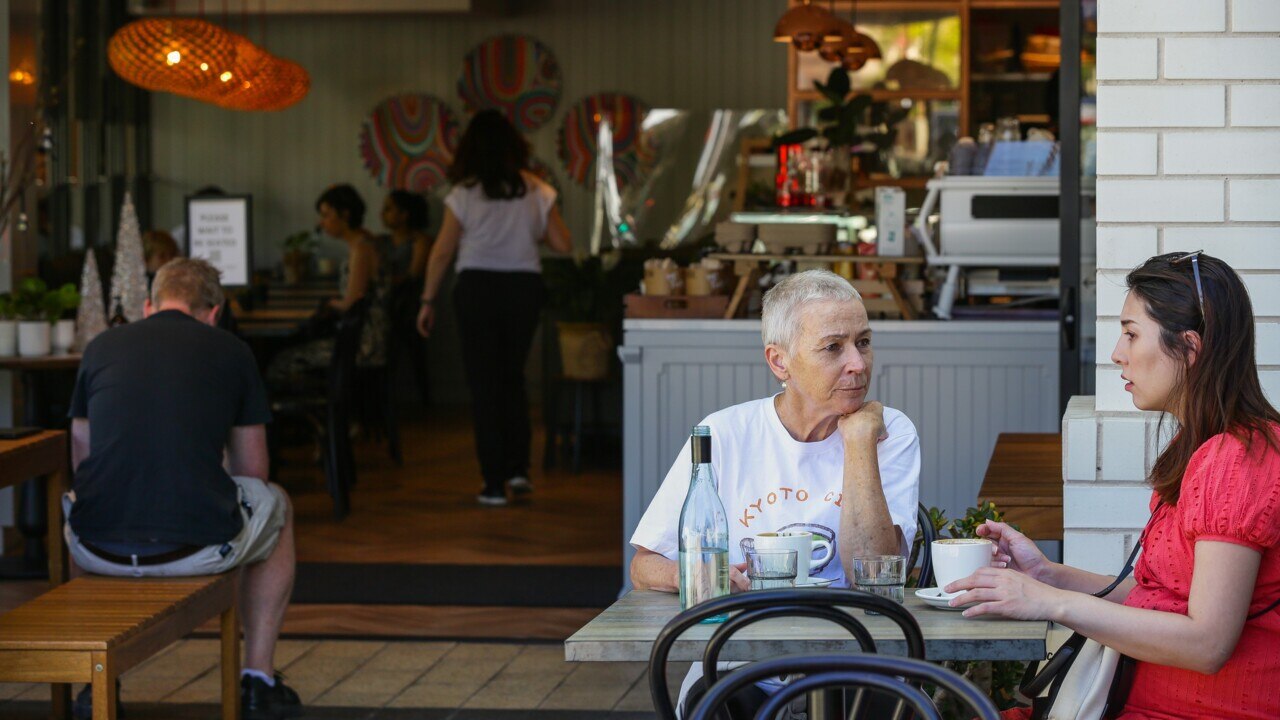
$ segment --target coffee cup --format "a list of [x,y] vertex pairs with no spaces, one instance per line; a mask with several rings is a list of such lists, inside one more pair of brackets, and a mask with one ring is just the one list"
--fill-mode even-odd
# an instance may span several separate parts
[[[767,532],[756,535],[754,539],[754,546],[757,551],[778,551],[795,550],[797,554],[797,572],[795,580],[796,585],[806,584],[809,580],[809,572],[830,561],[833,553],[832,543],[807,531],[784,531],[782,532]],[[813,558],[813,550],[819,547],[823,548],[824,552],[821,557]]]
[[987,539],[976,538],[972,539],[942,539],[933,541],[931,551],[933,570],[939,589],[943,589],[951,583],[969,576],[977,570],[990,565],[993,553],[993,544]]

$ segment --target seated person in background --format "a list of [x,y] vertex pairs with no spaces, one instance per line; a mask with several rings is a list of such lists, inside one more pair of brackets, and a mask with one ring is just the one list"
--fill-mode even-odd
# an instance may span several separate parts
[[244,717],[253,720],[293,717],[301,710],[298,696],[274,673],[273,654],[295,577],[291,504],[281,487],[267,482],[268,460],[265,425],[271,418],[257,365],[248,347],[232,335],[212,327],[224,298],[216,269],[203,260],[176,259],[160,268],[145,308],[146,319],[103,332],[85,350],[71,401],[73,488],[64,498],[65,536],[76,566],[96,574],[133,577],[210,575],[244,568],[240,589],[245,639],[245,665],[241,680]]
[[[386,314],[386,297],[389,287],[385,254],[380,251],[377,241],[363,226],[366,204],[351,185],[333,185],[325,190],[315,203],[321,230],[327,235],[347,244],[347,255],[340,264],[339,285],[342,295],[325,301],[318,314],[322,321],[345,312],[363,300],[367,300],[364,311],[365,315],[356,361],[359,367],[383,367],[386,362],[386,345],[388,330]],[[299,376],[311,375],[329,366],[333,353],[333,338],[321,338],[283,351],[272,360],[267,371],[268,382],[274,387],[288,384]]]
[[[170,233],[160,230],[151,230],[143,234],[144,258],[149,291],[157,272],[164,265],[181,255],[177,241]],[[224,300],[217,316],[216,326],[234,333],[239,331],[228,301]]]
[[404,190],[394,190],[387,195],[381,211],[382,222],[389,232],[387,236],[389,270],[393,286],[411,280],[420,282],[424,275],[432,239],[426,232],[429,221],[429,211],[427,201],[422,195]]
[[163,265],[179,256],[179,250],[176,240],[167,232],[160,230],[149,230],[143,236],[144,261],[149,284],[153,281],[156,273]]
[[[857,291],[844,279],[824,269],[792,274],[764,295],[762,323],[764,359],[784,390],[772,397],[743,403],[711,414],[701,424],[711,426],[714,470],[729,522],[732,590],[748,589],[741,541],[763,532],[805,530],[832,542],[834,551],[828,564],[812,571],[810,576],[830,579],[842,587],[852,572],[853,556],[906,553],[915,536],[920,466],[919,440],[913,424],[903,413],[866,400],[874,360],[867,312]],[[678,524],[691,473],[691,448],[686,442],[630,540],[636,551],[629,574],[636,589],[678,591]],[[687,710],[701,693],[701,668],[695,665],[680,692]],[[746,700],[743,709],[765,702],[762,689],[757,698]]]

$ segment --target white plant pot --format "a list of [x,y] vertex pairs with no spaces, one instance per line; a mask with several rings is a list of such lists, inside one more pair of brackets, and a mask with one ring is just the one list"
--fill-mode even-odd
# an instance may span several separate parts
[[53,328],[52,339],[51,343],[53,352],[60,355],[70,353],[75,342],[76,329],[75,320],[69,319],[58,320]]
[[17,321],[9,320],[0,320],[0,357],[11,357],[17,355],[17,331],[18,325]]
[[45,321],[21,321],[18,325],[18,352],[21,357],[39,357],[49,355],[51,350],[51,333],[52,325]]

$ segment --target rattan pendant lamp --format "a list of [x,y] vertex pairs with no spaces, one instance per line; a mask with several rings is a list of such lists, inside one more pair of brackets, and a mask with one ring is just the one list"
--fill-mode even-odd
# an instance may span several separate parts
[[220,69],[233,62],[236,50],[233,40],[226,31],[202,19],[169,17],[138,20],[123,26],[109,40],[107,50],[108,61],[114,71],[128,82],[148,90],[172,92],[197,98],[215,81]]

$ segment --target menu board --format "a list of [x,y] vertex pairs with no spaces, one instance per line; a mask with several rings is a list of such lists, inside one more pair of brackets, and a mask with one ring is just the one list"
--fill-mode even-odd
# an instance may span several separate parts
[[251,215],[251,196],[247,195],[186,197],[186,232],[189,257],[205,259],[221,271],[221,284],[225,287],[244,287],[249,285],[252,270]]

